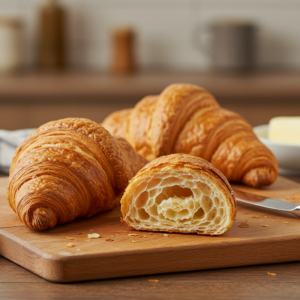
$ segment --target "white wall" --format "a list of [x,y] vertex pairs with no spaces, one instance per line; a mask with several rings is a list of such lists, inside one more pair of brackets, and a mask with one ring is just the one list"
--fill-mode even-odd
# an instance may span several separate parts
[[[67,10],[69,18],[68,43],[69,59],[71,66],[105,70],[109,67],[110,51],[109,31],[116,25],[132,25],[136,30],[138,35],[137,48],[138,63],[142,69],[151,69],[156,68],[169,69],[200,70],[208,68],[210,64],[209,58],[195,47],[192,42],[193,33],[199,24],[204,27],[212,21],[221,17],[243,17],[255,21],[259,27],[258,38],[258,60],[260,68],[277,67],[296,69],[300,67],[300,0],[61,0]],[[26,49],[25,53],[27,66],[32,66],[34,61],[35,25],[38,6],[41,4],[42,0],[0,0],[0,16],[8,14],[20,16],[24,20]]]

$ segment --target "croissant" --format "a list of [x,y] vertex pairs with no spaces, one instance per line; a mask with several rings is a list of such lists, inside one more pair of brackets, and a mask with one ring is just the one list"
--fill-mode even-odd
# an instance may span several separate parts
[[150,161],[158,157],[174,153],[185,153],[206,159],[210,162],[226,176],[228,180],[232,182],[239,181],[251,186],[258,187],[272,184],[276,180],[278,173],[278,164],[272,152],[260,142],[254,133],[250,124],[241,116],[220,106],[211,94],[206,90],[198,86],[189,84],[174,84],[169,86],[158,96],[148,96],[143,99],[132,109],[128,109],[113,113],[104,120],[102,124],[111,134],[122,136],[131,144],[136,151]]
[[113,137],[101,125],[87,119],[69,118],[47,123],[31,133],[17,149],[13,159],[8,182],[8,200],[10,205],[24,224],[33,230],[43,230],[52,228],[57,224],[62,224],[80,217],[89,217],[95,214],[109,210],[119,205],[121,197],[129,181],[148,161],[134,151],[127,141],[119,137]]
[[137,174],[131,181],[127,188],[121,200],[121,209],[123,217],[123,221],[136,230],[146,230],[191,233],[195,233],[209,235],[218,235],[223,233],[232,226],[236,215],[236,201],[232,190],[225,176],[206,160],[186,154],[173,154],[155,159],[141,170]]

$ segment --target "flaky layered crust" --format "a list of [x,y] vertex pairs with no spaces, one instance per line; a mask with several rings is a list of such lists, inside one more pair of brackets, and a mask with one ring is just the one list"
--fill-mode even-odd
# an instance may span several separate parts
[[186,154],[172,154],[174,155],[163,156],[154,160],[137,173],[137,174],[130,182],[121,200],[121,209],[124,222],[131,227],[137,230],[194,233],[209,235],[218,235],[223,233],[232,226],[236,215],[236,203],[233,191],[225,176],[206,160]]
[[187,84],[174,84],[169,86],[158,96],[148,96],[141,100],[133,109],[114,113],[106,118],[102,124],[110,132],[121,136],[128,140],[135,150],[150,161],[160,156],[175,153],[184,153],[201,157],[209,161],[226,176],[229,181],[241,181],[249,185],[256,187],[270,185],[276,180],[278,173],[278,164],[273,154],[258,139],[254,133],[250,124],[240,115],[220,107],[212,95],[204,89],[195,85]]
[[112,209],[118,205],[121,196],[129,181],[147,162],[146,160],[135,152],[125,139],[118,137],[114,137],[100,125],[87,119],[70,118],[47,123],[31,133],[17,149],[13,159],[8,182],[8,202],[23,223],[31,229],[42,230],[52,228],[57,224],[62,224],[79,217],[88,217]]

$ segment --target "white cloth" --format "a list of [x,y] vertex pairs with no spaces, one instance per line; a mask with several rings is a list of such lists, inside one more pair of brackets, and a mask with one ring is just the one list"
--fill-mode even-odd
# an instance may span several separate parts
[[8,174],[12,161],[13,156],[15,151],[18,146],[34,129],[23,129],[21,130],[12,131],[4,130],[0,130],[0,172]]

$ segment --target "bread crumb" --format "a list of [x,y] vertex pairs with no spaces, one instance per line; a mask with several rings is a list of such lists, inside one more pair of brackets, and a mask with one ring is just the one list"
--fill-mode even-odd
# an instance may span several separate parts
[[300,194],[298,194],[300,193],[288,196],[285,197],[286,200],[300,200]]
[[168,237],[168,234],[164,234],[165,237]]
[[75,238],[71,237],[67,237],[68,240],[75,240]]
[[77,251],[81,251],[81,249],[77,249]]
[[266,273],[270,276],[277,276],[277,274],[269,272]]
[[106,241],[111,242],[115,240],[112,239],[106,239]]
[[269,227],[269,225],[263,224],[260,226],[265,227]]
[[128,234],[128,236],[138,236],[138,234]]
[[130,242],[135,243],[139,243],[139,240],[133,240]]
[[283,222],[284,224],[288,224],[288,222]]
[[264,216],[264,218],[269,218],[266,216]]
[[259,219],[259,216],[252,216],[252,218]]
[[160,281],[156,279],[149,279],[148,281],[150,282],[157,283]]
[[145,235],[142,237],[147,238],[149,238]]
[[101,236],[97,233],[93,233],[91,234],[87,234],[88,238],[91,239],[95,239],[100,237]]
[[76,246],[72,243],[70,243],[66,245],[66,247],[70,247],[71,248]]
[[249,226],[248,220],[247,220],[243,222],[239,225],[239,227],[244,228],[248,228]]

